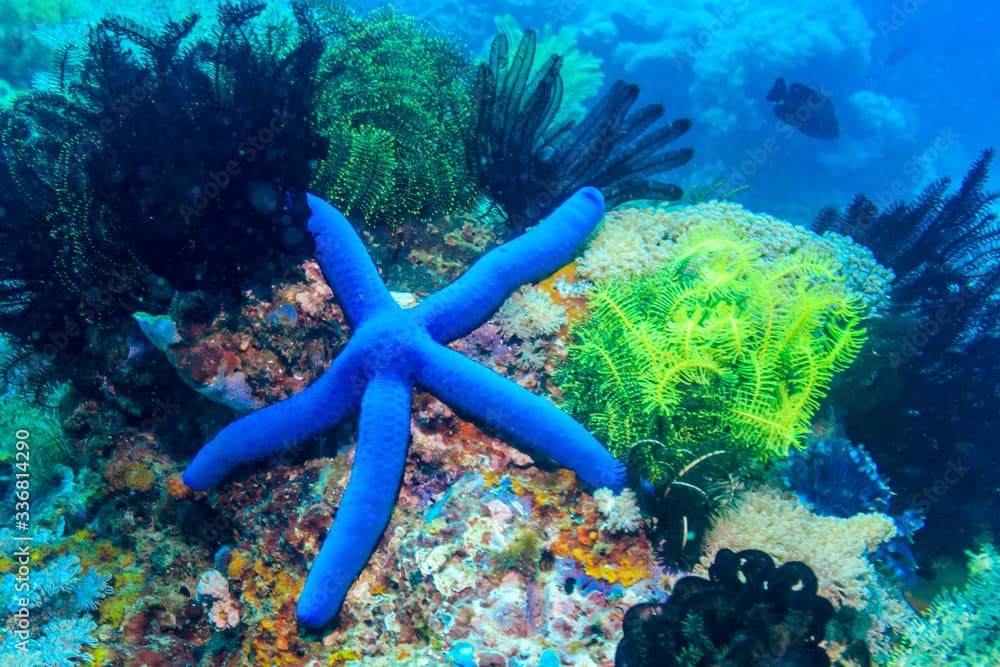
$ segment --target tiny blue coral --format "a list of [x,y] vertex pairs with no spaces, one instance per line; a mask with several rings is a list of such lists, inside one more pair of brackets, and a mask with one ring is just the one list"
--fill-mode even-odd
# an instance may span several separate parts
[[[34,573],[30,580],[28,590],[19,594],[15,594],[17,580],[13,574],[6,574],[0,589],[9,613],[13,613],[23,606],[33,610],[38,609],[67,593],[71,593],[76,588],[81,571],[79,557],[70,553],[55,559],[44,568]],[[23,599],[26,605],[18,601]]]
[[43,626],[41,636],[29,642],[28,652],[37,656],[39,661],[25,664],[33,664],[39,667],[75,667],[81,662],[92,663],[92,656],[85,651],[83,647],[94,646],[98,643],[95,636],[97,629],[96,623],[90,618],[83,618],[58,619],[51,621]]
[[402,478],[409,442],[411,393],[418,385],[459,411],[477,417],[513,443],[528,447],[571,469],[588,485],[620,492],[624,486],[625,468],[581,425],[548,401],[445,346],[483,324],[507,297],[523,283],[537,281],[566,264],[603,215],[604,198],[596,188],[582,188],[532,230],[484,255],[457,280],[412,309],[402,309],[393,301],[360,239],[340,212],[316,196],[306,196],[312,214],[307,225],[315,239],[318,262],[354,329],[350,341],[322,376],[299,394],[239,419],[220,431],[197,455],[184,474],[184,483],[199,491],[220,482],[236,466],[286,450],[360,409],[357,447],[351,474],[331,529],[309,573],[297,607],[298,618],[306,627],[322,627],[336,616],[349,589],[367,563],[389,521]]
[[813,442],[804,450],[791,452],[784,467],[784,480],[791,490],[801,499],[810,504],[817,513],[825,516],[848,517],[861,513],[874,512],[887,513],[892,493],[885,479],[879,474],[876,464],[863,448],[838,435],[832,435]]
[[[0,581],[0,598],[9,613],[0,635],[0,665],[35,665],[39,667],[73,667],[83,662],[92,662],[92,657],[84,648],[97,644],[97,625],[89,614],[98,608],[100,601],[114,592],[109,583],[110,575],[100,573],[92,567],[83,574],[78,556],[70,554],[49,561],[45,567],[35,569],[27,580],[28,588],[24,591],[15,575],[9,574]],[[32,620],[26,630],[19,621],[26,616]]]
[[[888,514],[892,495],[888,482],[879,472],[875,462],[865,449],[838,435],[832,435],[811,443],[805,450],[791,453],[784,467],[784,480],[791,490],[819,514],[825,516],[850,517],[858,514],[875,512]],[[906,589],[916,585],[918,565],[909,545],[914,535],[924,524],[923,515],[915,510],[908,510],[893,517],[898,532],[896,537],[881,545],[873,555],[873,559]]]

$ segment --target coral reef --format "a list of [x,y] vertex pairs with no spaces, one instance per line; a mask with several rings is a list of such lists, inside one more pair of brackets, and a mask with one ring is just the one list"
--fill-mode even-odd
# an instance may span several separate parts
[[626,0],[614,7],[588,6],[580,24],[587,26],[587,33],[609,47],[616,62],[630,72],[651,71],[660,74],[665,68],[674,75],[673,85],[684,87],[698,121],[718,135],[731,136],[748,125],[763,126],[762,106],[754,103],[779,71],[810,66],[815,69],[857,67],[868,62],[874,33],[861,9],[849,0],[800,2],[724,3],[702,0],[684,0],[666,7],[647,0]]
[[31,543],[20,542],[17,547],[5,552],[19,564],[0,581],[0,606],[6,613],[0,645],[0,662],[7,664],[28,664],[43,667],[69,667],[91,659],[84,648],[96,645],[97,625],[91,616],[102,600],[114,592],[109,585],[110,575],[100,573],[92,567],[83,572],[79,558],[73,554],[64,555],[47,561],[33,560]]
[[879,546],[896,535],[895,523],[887,515],[872,512],[847,518],[825,517],[813,513],[798,500],[768,489],[760,489],[747,492],[715,522],[706,537],[706,548],[699,570],[706,572],[719,549],[767,549],[779,564],[799,559],[815,572],[819,585],[819,593],[839,606],[847,605],[862,609],[875,584],[875,570],[868,558]]
[[639,527],[642,520],[635,492],[627,488],[617,495],[609,489],[603,488],[595,491],[594,498],[600,512],[605,520],[598,526],[602,530],[612,532],[635,532]]
[[[875,512],[889,515],[891,492],[887,481],[879,473],[874,461],[865,449],[834,433],[809,442],[805,450],[792,452],[781,468],[782,478],[791,491],[820,515],[845,518],[859,514]],[[917,580],[917,563],[910,547],[915,534],[925,523],[920,511],[909,509],[893,518],[897,528],[897,537],[880,546],[872,557],[898,581],[905,587],[912,588]]]
[[[19,434],[0,451],[0,464],[10,465],[22,471],[30,470],[36,492],[43,492],[59,481],[59,469],[70,463],[73,457],[73,451],[63,430],[59,411],[38,401],[38,396],[28,398],[24,389],[11,389],[4,395],[0,396],[0,431],[9,437]],[[26,444],[18,447],[18,441]]]
[[778,564],[800,560],[812,569],[817,579],[819,594],[834,603],[837,613],[827,636],[830,650],[834,653],[834,645],[848,651],[860,640],[878,660],[886,657],[894,640],[915,614],[893,583],[882,578],[874,561],[881,546],[893,540],[898,534],[896,523],[888,516],[878,513],[858,514],[848,518],[818,516],[795,497],[764,487],[744,492],[714,520],[704,539],[705,549],[700,562],[694,569],[695,573],[706,573],[719,550],[767,549]]
[[[610,211],[581,259],[572,258],[608,203],[681,196],[679,187],[653,179],[691,159],[690,149],[670,150],[690,121],[665,122],[661,105],[637,108],[638,88],[618,82],[588,112],[581,102],[601,86],[600,62],[581,51],[613,39],[618,63],[641,69],[657,53],[674,55],[688,82],[661,77],[672,105],[689,82],[708,135],[728,133],[736,117],[759,121],[746,94],[779,63],[865,56],[865,23],[845,0],[786,12],[683,0],[669,10],[623,0],[629,18],[596,5],[520,6],[519,16],[552,20],[559,30],[522,31],[508,17],[478,71],[454,39],[388,7],[364,14],[338,2],[173,0],[126,6],[98,0],[80,7],[83,19],[39,32],[56,57],[53,69],[0,106],[0,331],[0,430],[11,444],[0,455],[0,652],[2,665],[175,665],[567,667],[718,662],[865,665],[869,656],[900,665],[992,663],[997,554],[990,546],[973,557],[966,589],[941,596],[928,616],[916,618],[889,574],[910,581],[917,565],[909,547],[921,512],[888,516],[890,490],[869,456],[812,421],[831,376],[854,358],[866,327],[880,327],[871,360],[892,364],[852,385],[869,403],[908,411],[906,437],[864,439],[881,465],[965,437],[945,469],[983,481],[995,468],[982,438],[995,426],[995,197],[983,189],[992,152],[977,162],[956,195],[937,182],[917,201],[879,215],[860,199],[845,216],[826,213],[823,235],[723,202]],[[834,29],[811,22],[748,63],[734,59],[761,41],[720,43],[748,26],[772,37],[810,9],[844,18]],[[905,102],[860,92],[848,104],[884,114],[877,132],[906,131]],[[866,392],[887,376],[903,383],[895,397],[941,388],[940,407]],[[763,466],[797,447],[810,429],[826,438],[784,466]],[[468,25],[483,6],[431,0],[419,9],[447,6]],[[564,401],[611,443],[612,452],[556,406]],[[677,32],[709,17],[711,37],[694,45]],[[54,21],[66,2],[12,8]],[[2,27],[0,50],[20,47],[19,26]],[[684,201],[729,195],[718,181]],[[30,517],[21,460],[31,450]],[[854,404],[838,415],[848,420],[871,417]],[[973,502],[961,511],[985,515],[993,504]],[[886,347],[900,331],[912,350]],[[305,191],[316,188],[351,219]],[[834,229],[871,241],[872,252]],[[590,187],[556,207],[580,183]]]
[[656,271],[671,255],[671,246],[692,228],[722,223],[736,227],[741,233],[754,240],[763,260],[773,262],[793,253],[804,251],[823,253],[835,258],[830,268],[849,292],[860,295],[872,316],[883,315],[889,311],[891,284],[894,278],[893,272],[879,264],[871,250],[842,234],[830,231],[819,234],[765,214],[751,212],[739,204],[722,201],[710,201],[701,203],[667,208],[625,208],[609,212],[577,264],[579,275],[588,281],[608,281]]
[[259,268],[282,256],[302,257],[310,249],[308,235],[293,225],[311,174],[311,163],[324,155],[325,143],[314,128],[314,95],[322,46],[318,30],[305,11],[281,28],[267,31],[259,16],[264,4],[220,5],[215,37],[192,37],[199,20],[194,15],[166,24],[148,26],[109,17],[92,24],[83,42],[62,44],[52,87],[21,93],[0,116],[0,205],[4,210],[3,270],[0,274],[0,326],[57,363],[64,376],[76,378],[83,389],[91,376],[75,355],[88,342],[87,329],[94,324],[114,328],[141,305],[147,309],[169,297],[170,289],[238,290],[247,286]]
[[911,621],[902,634],[902,640],[894,651],[890,663],[894,667],[935,667],[984,666],[997,664],[1000,659],[1000,635],[996,632],[1000,624],[1000,608],[995,593],[1000,585],[1000,557],[993,545],[985,545],[975,553],[970,553],[968,565],[968,579],[961,589],[947,590],[939,595],[928,612]]
[[209,570],[199,577],[196,593],[197,600],[208,606],[208,617],[218,631],[237,627],[240,622],[239,603],[232,596],[229,585],[224,576],[218,570]]
[[529,341],[544,336],[550,336],[556,333],[568,323],[565,309],[554,301],[549,293],[534,287],[522,287],[503,303],[497,312],[497,316],[500,321],[500,330],[505,337]]
[[[580,122],[586,116],[587,110],[584,102],[599,92],[604,82],[601,59],[590,53],[578,49],[577,44],[580,30],[572,25],[560,25],[557,30],[546,24],[537,32],[536,49],[531,75],[535,73],[555,54],[560,58],[560,73],[563,83],[563,93],[558,110],[552,121],[557,127],[566,121]],[[494,24],[498,32],[504,35],[509,45],[519,43],[524,34],[516,19],[509,14],[494,17]]]
[[304,624],[319,628],[332,620],[388,523],[405,462],[409,436],[409,408],[414,384],[418,384],[519,442],[575,470],[587,484],[621,491],[625,470],[586,429],[545,400],[441,345],[474,329],[521,283],[547,275],[567,261],[602,215],[604,201],[598,189],[584,187],[530,232],[484,256],[454,283],[413,308],[402,311],[391,298],[361,242],[346,219],[330,205],[313,195],[307,196],[313,213],[308,225],[317,243],[317,259],[354,328],[351,340],[323,376],[300,394],[241,418],[221,431],[199,452],[184,474],[184,483],[199,491],[219,482],[238,465],[279,453],[333,425],[360,406],[358,461],[335,521],[300,596],[297,615]]
[[545,472],[526,455],[477,429],[428,394],[416,393],[411,446],[398,499],[382,541],[344,600],[339,623],[318,635],[297,631],[294,599],[344,491],[356,451],[349,446],[335,456],[259,470],[224,488],[211,500],[195,497],[195,514],[214,510],[236,522],[235,533],[220,530],[205,546],[214,550],[220,542],[231,546],[216,564],[241,606],[241,624],[228,649],[207,646],[206,653],[229,664],[306,665],[352,659],[373,666],[403,664],[447,664],[447,655],[468,652],[468,642],[481,664],[537,666],[547,645],[557,647],[564,665],[610,665],[622,623],[618,604],[629,605],[661,597],[671,579],[657,566],[652,547],[643,535],[609,534],[598,527],[605,520],[597,504],[568,470]]
[[79,12],[79,3],[75,0],[46,0],[42,2],[20,2],[4,0],[0,4],[0,62],[4,62],[4,78],[0,80],[0,106],[6,105],[17,91],[27,88],[37,72],[39,63],[48,61],[52,55],[35,33],[37,26],[58,24],[68,20]]
[[791,453],[783,467],[783,479],[790,489],[802,500],[810,505],[817,514],[824,516],[848,517],[858,514],[874,512],[888,513],[891,491],[887,483],[879,474],[876,466],[870,455],[860,446],[855,445],[845,438],[834,435],[808,442],[806,449]]
[[349,330],[342,311],[332,299],[332,292],[324,280],[318,264],[310,258],[301,265],[301,277],[292,277],[271,290],[247,293],[239,314],[219,309],[202,293],[176,293],[166,315],[133,314],[143,332],[153,346],[162,351],[185,384],[206,397],[241,413],[290,396],[308,386],[343,346]]

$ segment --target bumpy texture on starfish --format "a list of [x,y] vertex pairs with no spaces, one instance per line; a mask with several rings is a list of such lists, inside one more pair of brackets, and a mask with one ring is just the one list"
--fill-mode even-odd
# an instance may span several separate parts
[[409,440],[411,393],[416,384],[456,409],[489,424],[514,444],[524,445],[575,471],[585,483],[618,491],[624,487],[624,468],[586,429],[549,402],[444,345],[468,333],[487,320],[499,305],[522,283],[540,280],[565,264],[600,219],[605,200],[596,188],[584,188],[572,196],[534,229],[484,255],[457,280],[412,309],[401,309],[392,299],[350,223],[332,206],[311,194],[307,197],[312,214],[307,226],[315,238],[320,266],[353,327],[352,338],[320,379],[295,396],[245,416],[224,428],[199,452],[184,474],[184,483],[197,491],[218,483],[237,465],[280,452],[331,426],[360,407],[358,440],[351,475],[329,533],[308,576],[297,606],[298,619],[308,627],[322,627],[336,616],[348,591],[372,554],[391,516],[402,479]]

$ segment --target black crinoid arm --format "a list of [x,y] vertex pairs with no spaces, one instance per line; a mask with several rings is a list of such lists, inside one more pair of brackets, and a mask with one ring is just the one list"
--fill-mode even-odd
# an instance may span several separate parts
[[313,112],[315,94],[325,76],[318,67],[325,43],[308,10],[297,4],[293,20],[272,25],[262,2],[221,3],[213,21],[192,15],[177,22],[140,23],[115,15],[91,22],[86,37],[59,50],[53,70],[39,89],[18,93],[0,115],[0,233],[12,241],[0,247],[0,329],[33,343],[50,331],[61,331],[81,345],[80,331],[93,324],[112,328],[138,308],[154,308],[148,298],[172,289],[239,292],[285,257],[305,258],[313,244],[300,223],[305,213],[305,193],[316,161],[325,155],[325,140],[318,130]]
[[[929,341],[922,344],[921,360],[924,374],[936,369],[945,354],[960,352],[959,356],[966,357],[971,343],[987,338],[1000,339],[1000,232],[1000,220],[994,208],[1000,194],[986,190],[994,149],[987,149],[974,162],[957,191],[949,193],[950,179],[943,178],[932,181],[913,202],[896,202],[879,211],[876,204],[859,194],[842,214],[830,206],[820,212],[812,228],[818,232],[833,231],[847,235],[870,247],[880,262],[896,273],[892,295],[897,313],[916,319],[936,322]],[[943,308],[948,316],[937,314]]]
[[555,121],[563,97],[562,57],[553,55],[535,67],[536,33],[528,29],[511,57],[507,38],[501,33],[492,42],[489,61],[479,65],[476,87],[478,117],[474,137],[469,141],[468,158],[483,191],[504,210],[513,233],[522,232],[526,223],[546,216],[556,205],[585,184],[600,187],[609,207],[637,199],[678,200],[683,192],[678,186],[655,179],[662,173],[687,163],[693,156],[693,149],[665,150],[668,145],[687,132],[692,122],[684,118],[660,124],[665,109],[657,103],[630,112],[639,95],[639,87],[618,80],[580,123]]
[[312,252],[313,243],[303,223],[308,214],[304,197],[317,161],[326,155],[326,139],[319,130],[314,111],[316,93],[331,75],[319,66],[326,40],[308,8],[298,3],[288,21],[264,12],[264,2],[223,2],[211,18],[192,15],[175,22],[149,15],[140,21],[114,15],[86,22],[86,32],[58,49],[52,70],[33,90],[19,92],[0,112],[0,328],[20,345],[47,358],[82,391],[103,372],[85,366],[104,352],[95,336],[127,335],[133,311],[165,311],[175,290],[204,292],[207,299],[237,298],[244,290],[274,281],[275,267],[294,266]]
[[[814,222],[814,231],[843,233],[870,247],[879,261],[894,271],[891,311],[869,323],[869,345],[833,393],[847,433],[853,440],[870,443],[881,468],[893,481],[893,489],[927,511],[927,526],[921,533],[921,550],[961,550],[971,543],[958,537],[966,532],[955,526],[976,525],[976,531],[1000,529],[995,511],[988,517],[979,510],[994,501],[1000,480],[996,464],[996,434],[1000,426],[1000,218],[995,208],[1000,194],[987,190],[994,149],[987,149],[975,160],[959,186],[952,190],[948,179],[933,180],[913,201],[893,203],[881,208],[860,194],[843,213],[827,207]],[[944,474],[955,476],[961,470],[961,483],[944,495],[929,492]]]

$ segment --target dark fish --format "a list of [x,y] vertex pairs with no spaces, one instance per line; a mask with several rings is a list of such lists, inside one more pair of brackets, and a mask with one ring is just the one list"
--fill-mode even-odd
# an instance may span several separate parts
[[820,92],[803,84],[794,83],[787,87],[784,78],[778,78],[773,86],[766,99],[775,103],[774,113],[780,120],[798,129],[808,136],[819,139],[833,139],[839,137],[839,128],[832,102]]

